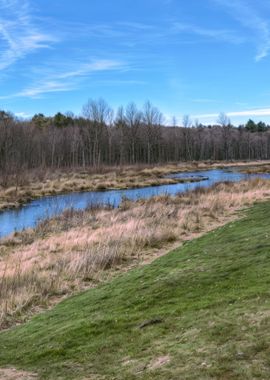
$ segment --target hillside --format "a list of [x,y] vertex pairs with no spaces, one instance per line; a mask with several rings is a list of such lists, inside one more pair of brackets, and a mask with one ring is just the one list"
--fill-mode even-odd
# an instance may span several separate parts
[[246,217],[193,241],[146,266],[121,275],[109,283],[65,300],[51,310],[35,317],[26,324],[1,333],[0,366],[6,368],[13,367],[37,373],[41,379],[173,379],[265,379],[269,377],[270,365],[269,359],[270,347],[270,238],[269,234],[270,202],[256,205],[246,213]]

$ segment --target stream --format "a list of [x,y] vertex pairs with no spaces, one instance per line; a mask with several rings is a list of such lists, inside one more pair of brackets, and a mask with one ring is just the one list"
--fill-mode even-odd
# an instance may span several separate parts
[[0,212],[0,238],[5,237],[14,232],[28,228],[35,227],[40,221],[61,214],[66,208],[84,209],[90,206],[101,205],[110,205],[114,207],[118,207],[124,197],[133,200],[144,199],[163,194],[174,195],[201,187],[209,187],[218,182],[233,181],[233,182],[255,177],[270,179],[270,174],[255,174],[249,175],[228,169],[216,169],[205,171],[197,171],[185,173],[174,174],[166,177],[180,178],[195,177],[202,177],[202,181],[196,182],[182,183],[147,187],[124,190],[115,190],[80,192],[45,197],[34,200],[17,209],[11,209]]

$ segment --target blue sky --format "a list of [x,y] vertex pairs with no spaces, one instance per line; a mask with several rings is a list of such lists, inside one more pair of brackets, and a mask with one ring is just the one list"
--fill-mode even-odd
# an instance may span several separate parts
[[235,124],[245,121],[249,118],[270,122],[270,1],[264,0],[92,0],[0,0],[0,109],[9,110],[20,116],[28,116],[40,112],[51,115],[59,111],[63,112],[70,111],[79,114],[84,103],[90,98],[104,97],[112,107],[134,101],[140,106],[148,99],[162,110],[168,122],[174,114],[180,122],[184,113],[205,123],[216,121],[219,112],[226,112]]

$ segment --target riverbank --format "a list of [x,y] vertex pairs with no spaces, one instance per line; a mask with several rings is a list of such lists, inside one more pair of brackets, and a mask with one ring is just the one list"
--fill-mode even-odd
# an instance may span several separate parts
[[239,212],[255,202],[270,197],[270,184],[268,180],[255,179],[236,183],[220,183],[209,189],[200,189],[173,197],[169,196],[161,196],[135,202],[125,200],[118,209],[91,209],[83,211],[66,211],[62,216],[42,222],[36,229],[14,234],[11,238],[0,240],[0,327],[5,328],[24,321],[32,314],[59,302],[62,298],[109,280],[120,272],[128,270],[132,267],[143,265],[166,253],[170,249],[241,216]]
[[258,161],[254,162],[197,162],[173,164],[163,166],[133,167],[122,167],[103,168],[97,172],[92,168],[84,170],[80,169],[71,172],[57,171],[52,172],[44,170],[38,171],[28,171],[20,173],[16,176],[8,176],[4,178],[0,178],[0,210],[13,208],[17,208],[32,200],[46,196],[76,192],[95,191],[138,188],[161,185],[200,181],[203,178],[165,178],[166,175],[183,172],[182,173],[199,170],[206,170],[218,168],[236,167],[243,168],[251,166],[261,168],[269,165],[269,161]]
[[244,173],[245,174],[253,174],[266,173],[270,173],[270,164],[266,164],[264,165],[259,166],[253,165],[255,166],[250,165],[249,167],[245,168],[241,168],[240,172]]
[[[193,380],[228,379],[249,380],[257,378],[266,380],[269,376],[270,305],[269,296],[270,262],[269,257],[269,234],[270,202],[259,204],[245,212],[245,217],[190,242],[148,265],[117,277],[109,283],[67,299],[52,310],[34,318],[28,323],[0,334],[2,348],[0,356],[3,378],[9,380],[9,373],[15,374],[14,365],[23,379],[36,377],[44,380],[67,379],[101,379],[134,380],[138,378],[146,380],[180,379]],[[227,202],[230,197],[223,184],[222,196],[227,193]],[[231,206],[235,197],[231,194]],[[260,183],[261,192],[265,191]]]

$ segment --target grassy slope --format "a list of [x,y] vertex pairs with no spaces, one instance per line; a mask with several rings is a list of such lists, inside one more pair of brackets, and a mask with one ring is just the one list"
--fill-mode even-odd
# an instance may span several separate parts
[[[14,366],[39,372],[41,379],[187,379],[240,379],[269,378],[270,366],[270,237],[269,232],[270,202],[256,205],[248,213],[246,218],[228,225],[189,243],[149,265],[120,276],[112,282],[68,299],[51,310],[32,319],[29,323],[0,334],[0,365],[4,367]],[[170,362],[164,366],[154,369],[157,358],[170,355]],[[162,323],[151,324],[142,328],[138,327],[143,321],[159,317]]]

